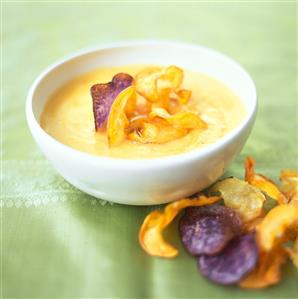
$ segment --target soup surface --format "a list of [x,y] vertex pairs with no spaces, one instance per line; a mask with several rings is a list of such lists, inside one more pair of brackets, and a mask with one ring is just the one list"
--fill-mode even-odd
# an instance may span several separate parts
[[222,83],[215,79],[203,74],[188,71],[184,69],[184,80],[181,87],[192,91],[192,95],[190,100],[187,104],[187,109],[197,113],[208,124],[208,128],[204,130],[195,129],[191,130],[188,134],[178,139],[162,144],[143,144],[126,139],[116,147],[109,147],[107,139],[107,135],[105,131],[95,131],[92,104],[92,99],[90,93],[91,86],[97,83],[102,83],[109,82],[116,73],[125,72],[133,76],[146,67],[146,65],[132,65],[126,66],[99,69],[80,76],[69,82],[57,91],[49,100],[41,116],[40,123],[43,129],[50,135],[62,143],[80,151],[86,152],[94,155],[134,159],[151,158],[173,155],[203,147],[209,144],[214,143],[238,125],[243,119],[246,113],[245,108],[238,97],[228,88]]

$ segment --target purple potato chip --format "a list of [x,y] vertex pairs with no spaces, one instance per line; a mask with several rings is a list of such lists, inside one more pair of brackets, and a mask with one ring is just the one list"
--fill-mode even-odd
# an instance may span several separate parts
[[200,207],[193,207],[186,209],[185,215],[181,217],[179,224],[180,235],[182,242],[191,255],[199,255],[203,254],[208,255],[212,255],[216,254],[222,250],[228,242],[236,236],[242,234],[242,221],[235,211],[227,207],[217,204]]
[[109,115],[110,109],[114,101],[120,92],[132,85],[133,77],[128,74],[124,73],[117,73],[113,78],[111,82],[107,83],[96,84],[92,86],[90,90],[93,102],[93,111],[95,123],[95,128],[96,130],[103,127],[107,120]]
[[254,269],[258,260],[259,253],[254,234],[248,234],[237,237],[230,242],[220,253],[214,256],[210,256],[204,255],[198,257],[198,267],[203,276],[214,282],[221,284],[226,285],[234,284],[238,282],[246,275]]

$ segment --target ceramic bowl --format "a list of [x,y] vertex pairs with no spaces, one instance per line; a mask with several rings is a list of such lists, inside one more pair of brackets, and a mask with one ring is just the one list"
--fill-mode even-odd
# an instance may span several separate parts
[[[175,42],[153,41],[133,41],[131,42],[121,42],[79,52],[64,59],[47,68],[34,82],[27,97],[26,114],[29,127],[36,142],[44,154],[64,179],[79,189],[95,197],[122,204],[139,205],[149,205],[165,203],[187,196],[203,189],[216,181],[225,171],[242,148],[250,133],[255,119],[257,103],[256,88],[250,76],[239,64],[222,54],[206,47]],[[169,65],[174,64],[186,69],[207,74],[221,81],[239,96],[247,110],[247,114],[239,126],[213,144],[206,147],[177,155],[159,158],[136,160],[104,157],[91,155],[74,149],[59,142],[45,132],[41,127],[39,123],[40,116],[49,97],[60,87],[70,80],[79,75],[97,68],[124,65],[128,64],[156,64]]]

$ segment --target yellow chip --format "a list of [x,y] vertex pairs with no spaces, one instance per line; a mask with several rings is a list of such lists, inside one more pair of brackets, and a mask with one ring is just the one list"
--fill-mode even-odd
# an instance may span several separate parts
[[136,94],[134,86],[130,86],[119,94],[113,103],[111,107],[110,113],[108,119],[107,126],[107,130],[108,140],[109,146],[114,146],[120,144],[126,137],[125,129],[126,129],[129,123],[125,111],[126,105],[129,100],[134,100]]
[[144,97],[150,102],[154,102],[158,101],[159,97],[157,89],[157,81],[160,76],[162,73],[162,69],[157,67],[151,67],[145,69],[136,75],[134,83],[136,87],[136,91]]
[[248,222],[260,216],[263,212],[263,204],[266,199],[262,192],[258,189],[244,181],[233,177],[234,178],[228,178],[218,182],[211,189],[211,191],[220,192],[224,200],[225,205],[235,210],[240,215],[244,222]]
[[191,112],[178,112],[177,114],[171,115],[163,108],[153,108],[151,113],[148,116],[152,118],[157,117],[165,119],[169,124],[177,128],[188,129],[196,129],[200,128],[205,129],[207,128],[207,124],[197,115]]
[[177,91],[177,94],[176,92],[178,99],[179,103],[182,104],[187,104],[191,97],[192,92],[189,90],[182,89],[182,90]]
[[129,139],[135,141],[146,144],[147,143],[154,143],[152,142],[157,140],[158,133],[159,134],[157,126],[147,121],[141,121],[133,131],[128,135]]
[[[137,92],[146,98],[149,102],[157,102],[163,107],[167,107],[169,101],[171,96],[171,93],[175,93],[182,83],[184,75],[183,70],[175,66],[170,66],[163,69],[156,67],[151,67],[146,69],[142,71],[136,75],[134,84],[135,84]],[[187,102],[189,98],[191,93],[186,90],[182,90],[177,98],[181,97],[181,101]]]
[[[182,105],[178,100],[179,99],[171,98],[168,102],[168,103],[166,107],[168,112],[173,115],[174,114],[175,114],[181,111],[183,106]],[[158,108],[160,107],[159,105]]]
[[288,237],[288,230],[293,228],[298,227],[298,208],[290,205],[278,205],[269,211],[264,218],[264,220],[257,227],[257,240],[259,245],[261,249],[265,251],[269,251],[282,242],[286,241]]
[[139,122],[137,126],[134,127],[132,132],[128,136],[130,140],[136,141],[142,143],[150,143],[161,144],[169,142],[177,139],[182,137],[186,135],[188,131],[186,129],[182,129],[176,128],[171,126],[166,123],[159,121],[155,121],[147,119],[143,119],[143,120]]
[[135,116],[137,111],[137,98],[136,93],[135,91],[134,96],[129,97],[125,106],[125,113],[127,117],[127,118],[131,118]]
[[158,80],[160,81],[159,84],[162,82],[161,87],[160,85],[159,89],[168,88],[175,90],[179,88],[183,81],[184,74],[182,69],[176,66],[172,66],[174,65],[168,67],[163,70],[163,74],[160,76]]

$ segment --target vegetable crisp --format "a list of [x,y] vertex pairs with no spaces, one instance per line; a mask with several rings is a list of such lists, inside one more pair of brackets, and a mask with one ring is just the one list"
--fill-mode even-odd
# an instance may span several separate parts
[[[179,138],[187,134],[191,129],[207,129],[207,124],[196,113],[189,111],[185,111],[183,106],[187,103],[191,96],[191,90],[178,89],[182,83],[184,75],[183,70],[175,66],[170,66],[166,68],[149,67],[137,74],[134,80],[130,75],[121,73],[114,76],[111,82],[104,84],[96,84],[91,89],[91,93],[93,101],[93,107],[96,130],[102,127],[108,116],[107,130],[108,134],[108,143],[110,147],[119,145],[126,137],[133,141],[146,144],[151,143],[162,144]],[[145,100],[146,111],[138,109],[137,95],[142,96]]]
[[[196,257],[199,270],[203,276],[213,282],[224,285],[235,284],[243,288],[252,289],[264,288],[278,283],[282,276],[282,267],[289,257],[298,268],[298,208],[297,204],[298,184],[298,172],[291,170],[282,171],[280,177],[281,183],[280,187],[265,176],[254,172],[255,161],[251,157],[247,157],[245,163],[245,181],[235,178],[228,178],[218,182],[208,190],[207,194],[220,193],[218,197],[201,197],[194,199],[182,199],[167,205],[164,212],[154,211],[147,216],[140,230],[139,241],[144,250],[151,255],[162,257],[172,258],[178,255],[178,251],[163,239],[161,233],[164,228],[170,224],[179,211],[188,206],[179,223],[179,230],[182,243],[191,255]],[[275,200],[277,204],[266,214],[263,207],[268,197]],[[223,205],[214,202],[218,202],[223,198]]]

